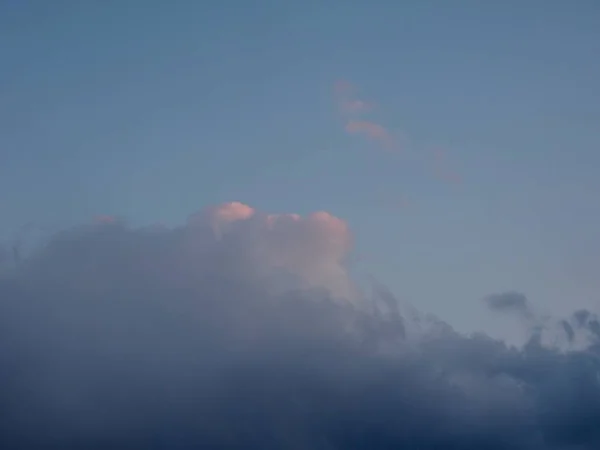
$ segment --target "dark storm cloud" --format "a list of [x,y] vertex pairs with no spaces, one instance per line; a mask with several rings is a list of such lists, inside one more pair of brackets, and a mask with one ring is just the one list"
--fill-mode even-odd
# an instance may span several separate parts
[[20,266],[0,275],[0,448],[129,449],[421,449],[600,449],[600,357],[593,313],[577,314],[571,319],[573,336],[586,331],[590,343],[585,349],[562,352],[542,346],[534,337],[524,348],[515,348],[483,335],[466,336],[456,333],[447,324],[404,316],[391,292],[377,285],[371,300],[344,299],[339,293],[351,291],[340,261],[348,244],[344,223],[323,213],[314,219],[281,216],[275,220],[233,206],[177,229],[131,229],[120,223],[102,223],[65,231]]

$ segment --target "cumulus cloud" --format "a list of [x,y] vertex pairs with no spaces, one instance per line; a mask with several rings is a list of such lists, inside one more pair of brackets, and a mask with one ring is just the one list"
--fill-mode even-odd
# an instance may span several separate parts
[[[375,284],[370,295],[355,288],[344,266],[353,243],[347,223],[323,211],[302,217],[294,214],[266,214],[239,202],[204,209],[178,228],[131,228],[121,221],[95,223],[60,232],[22,264],[0,272],[0,448],[139,449],[167,448],[298,449],[598,449],[600,444],[599,323],[593,312],[577,312],[568,320],[574,335],[587,334],[588,346],[563,351],[542,346],[535,338],[522,348],[509,347],[484,335],[463,336],[438,319],[428,318],[400,303],[386,287]],[[516,299],[495,302],[522,309]]]

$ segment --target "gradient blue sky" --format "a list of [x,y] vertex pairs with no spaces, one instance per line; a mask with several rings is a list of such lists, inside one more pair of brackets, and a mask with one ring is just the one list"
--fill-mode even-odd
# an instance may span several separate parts
[[[482,318],[480,299],[491,292],[521,290],[542,310],[568,314],[575,306],[597,307],[600,303],[600,81],[600,4],[595,1],[263,1],[51,1],[0,0],[0,236],[7,239],[25,224],[59,228],[90,220],[95,214],[119,214],[138,224],[162,221],[177,224],[204,205],[237,199],[267,212],[307,212],[324,209],[347,220],[356,235],[358,251],[366,256],[360,270],[371,272],[391,286],[398,295],[462,328],[477,328]],[[412,142],[404,155],[391,155],[368,141],[346,134],[334,109],[332,84],[341,77],[355,83],[363,97],[380,105],[375,118],[395,134],[404,133]],[[446,149],[449,163],[465,180],[457,187],[434,178],[428,169],[434,146]],[[412,204],[407,208],[392,207],[404,195]]]

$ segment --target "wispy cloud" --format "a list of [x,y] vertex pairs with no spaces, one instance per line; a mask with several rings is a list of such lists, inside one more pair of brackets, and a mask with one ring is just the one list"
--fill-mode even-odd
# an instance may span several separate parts
[[361,118],[362,116],[371,112],[374,110],[374,104],[357,97],[357,88],[351,83],[345,80],[339,80],[334,85],[334,90],[338,112],[345,123],[344,128],[347,133],[352,134],[362,134],[371,141],[380,145],[387,150],[397,150],[397,144],[389,131],[385,126],[378,122]]
[[348,81],[339,81],[334,84],[334,91],[339,112],[345,116],[359,116],[362,114],[370,112],[374,109],[374,105],[361,99],[356,98],[357,88]]
[[351,120],[346,123],[345,130],[351,134],[362,134],[366,136],[370,139],[379,143],[387,149],[391,151],[394,147],[394,142],[388,130],[381,125],[373,122],[365,121],[359,121]]
[[355,86],[349,81],[342,79],[340,79],[334,82],[334,93],[338,96],[342,97],[345,96],[349,96],[353,94],[356,90]]
[[[357,87],[348,80],[339,80],[334,83],[334,96],[339,116],[343,122],[343,128],[349,135],[365,137],[367,141],[388,152],[395,153],[401,150],[405,152],[410,147],[417,145],[417,150],[411,149],[410,153],[424,159],[422,163],[429,174],[436,179],[452,185],[462,184],[462,176],[457,172],[451,169],[445,151],[439,148],[432,151],[426,148],[418,150],[418,143],[412,142],[404,133],[393,133],[379,121],[372,118],[370,114],[374,111],[374,104],[364,99],[359,95]],[[406,205],[406,201],[401,199],[392,203],[396,205]]]
[[93,221],[94,223],[99,224],[107,224],[116,223],[118,220],[118,218],[111,215],[102,214],[94,216]]

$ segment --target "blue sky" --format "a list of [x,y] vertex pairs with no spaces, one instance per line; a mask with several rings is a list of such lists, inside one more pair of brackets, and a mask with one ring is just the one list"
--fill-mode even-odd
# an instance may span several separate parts
[[[460,328],[476,328],[482,317],[479,300],[490,292],[521,290],[541,309],[565,314],[576,306],[597,307],[600,302],[600,213],[598,169],[600,165],[600,6],[594,1],[477,2],[473,1],[241,2],[151,1],[57,2],[0,0],[0,236],[8,238],[26,223],[58,228],[86,221],[98,213],[124,216],[134,224],[160,221],[175,224],[207,204],[238,200],[266,211],[303,213],[324,209],[347,220],[356,235],[358,251],[366,255],[360,270],[371,272],[422,309],[435,312]],[[385,152],[374,143],[345,133],[334,105],[332,89],[338,79],[351,80],[362,97],[379,105],[374,117],[396,135],[407,135],[411,145],[400,155]],[[445,148],[449,165],[464,178],[459,186],[436,179],[429,170],[433,147]],[[390,207],[404,195],[412,204],[407,208]]]

